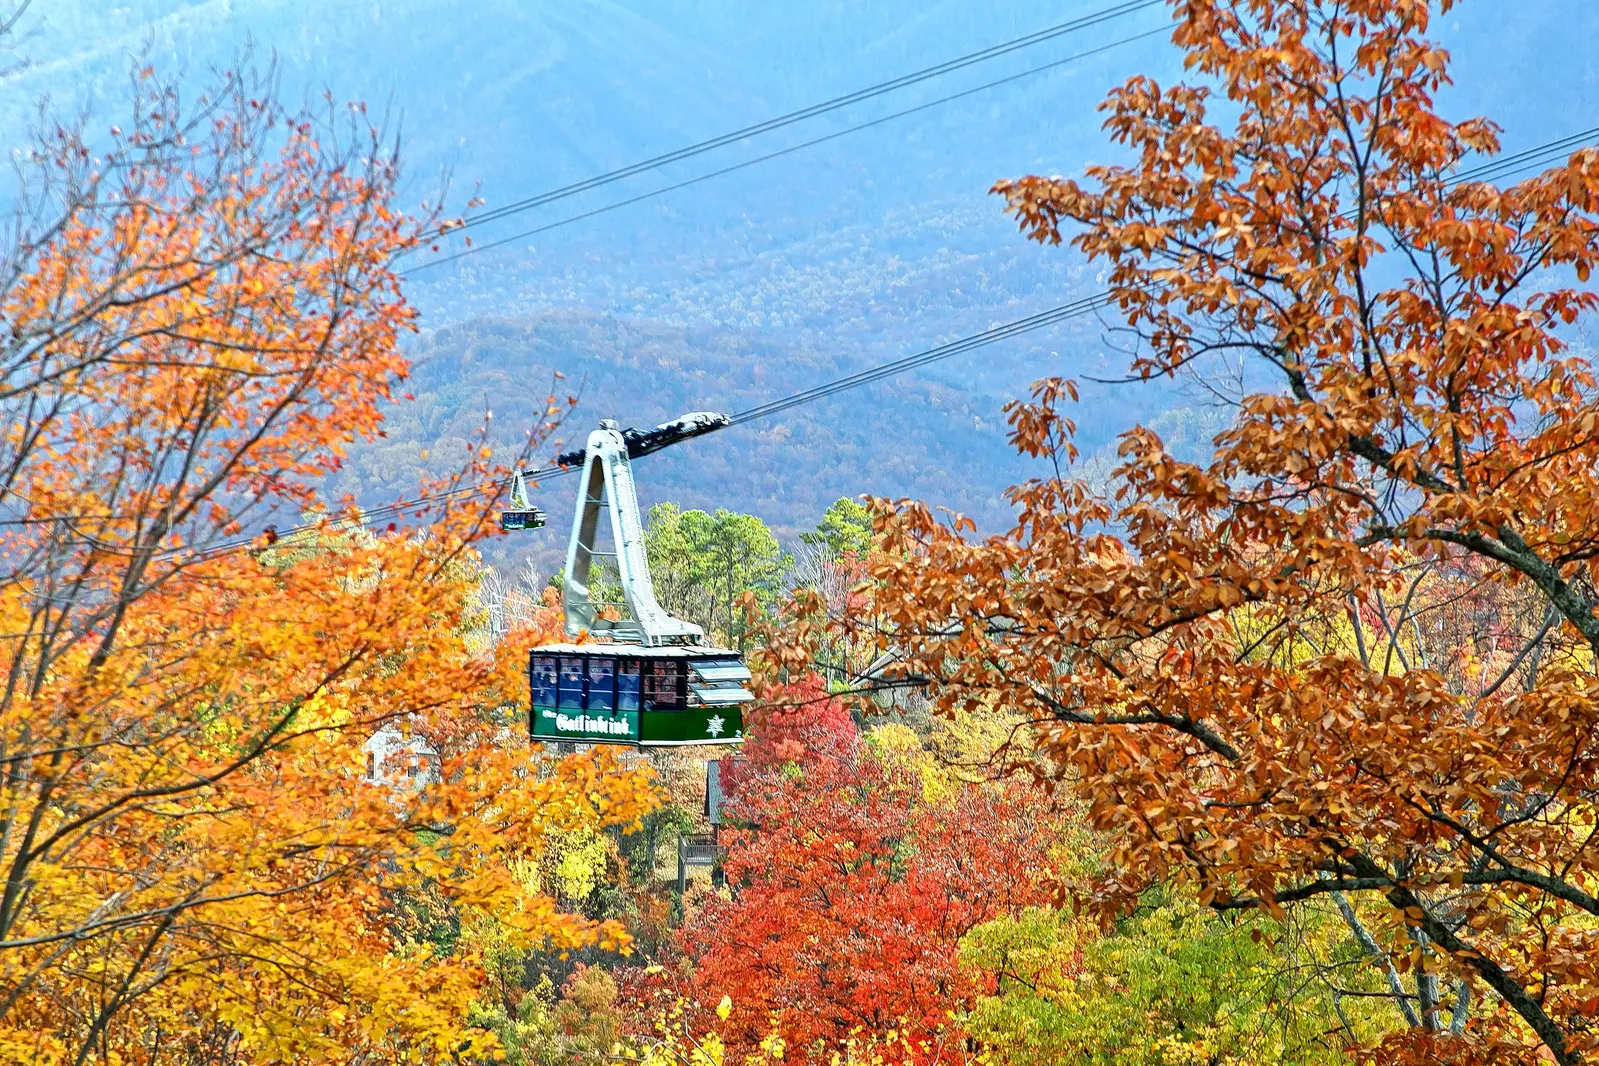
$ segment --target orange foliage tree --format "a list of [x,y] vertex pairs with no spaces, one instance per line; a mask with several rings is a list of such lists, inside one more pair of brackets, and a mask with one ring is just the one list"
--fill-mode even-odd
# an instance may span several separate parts
[[1125,433],[1113,485],[1102,492],[1070,476],[1073,384],[1052,378],[1010,411],[1015,444],[1064,472],[1015,487],[1016,528],[980,541],[913,504],[882,508],[871,607],[890,622],[901,673],[923,678],[942,711],[1009,705],[1035,721],[1037,743],[1116,844],[1099,902],[1112,911],[1158,880],[1187,880],[1212,907],[1277,909],[1329,894],[1372,921],[1371,947],[1420,979],[1405,1002],[1408,1025],[1372,1050],[1378,1060],[1574,1064],[1599,1058],[1599,611],[1599,400],[1593,367],[1571,332],[1597,301],[1585,283],[1599,253],[1599,150],[1579,150],[1564,164],[1504,187],[1471,178],[1464,168],[1499,149],[1490,121],[1449,121],[1435,105],[1449,57],[1425,37],[1440,0],[1174,0],[1176,32],[1192,81],[1166,86],[1137,76],[1108,96],[1106,125],[1127,161],[1090,168],[1085,181],[1030,176],[996,186],[1027,235],[1104,262],[1135,381],[1243,363],[1234,417],[1203,464],[1179,461],[1145,428]]
[[[463,638],[476,621],[473,543],[490,513],[463,493],[418,532],[375,534],[340,527],[239,541],[245,523],[301,509],[353,441],[380,433],[381,405],[408,370],[395,342],[414,322],[391,264],[438,220],[405,216],[393,204],[398,162],[383,134],[356,108],[342,119],[289,112],[274,102],[271,76],[229,75],[215,96],[191,102],[143,71],[133,117],[98,156],[78,130],[56,128],[38,144],[0,281],[0,667],[0,1059],[8,1062],[425,1061],[489,1055],[493,1041],[463,1024],[483,974],[469,951],[444,958],[404,937],[391,908],[407,891],[445,897],[465,920],[486,911],[528,943],[617,943],[621,930],[566,914],[527,875],[548,831],[634,823],[652,800],[649,782],[597,756],[536,773],[524,750],[495,745],[498,709],[520,694],[515,660],[472,654]],[[394,718],[435,734],[445,755],[440,780],[410,793],[364,782],[362,740]],[[492,475],[486,451],[455,476],[454,485]]]

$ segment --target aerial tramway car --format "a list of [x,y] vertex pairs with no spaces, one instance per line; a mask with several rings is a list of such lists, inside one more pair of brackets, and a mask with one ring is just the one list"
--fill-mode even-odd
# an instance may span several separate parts
[[[563,598],[569,642],[536,647],[530,652],[531,736],[534,741],[623,744],[641,747],[742,743],[742,705],[755,698],[742,684],[752,677],[738,652],[708,645],[701,627],[671,616],[656,602],[629,459],[727,424],[726,415],[696,412],[645,433],[618,430],[616,422],[605,419],[589,437],[584,451],[559,457],[562,464],[584,463],[564,572]],[[615,557],[623,596],[622,603],[597,603],[590,598],[591,563],[598,557]],[[614,553],[595,550],[601,510],[609,511]],[[530,510],[519,474],[517,497],[509,514]]]
[[508,532],[539,528],[546,526],[546,517],[542,510],[528,503],[525,475],[519,470],[514,476],[510,498],[510,506],[501,512],[500,523],[502,530]]

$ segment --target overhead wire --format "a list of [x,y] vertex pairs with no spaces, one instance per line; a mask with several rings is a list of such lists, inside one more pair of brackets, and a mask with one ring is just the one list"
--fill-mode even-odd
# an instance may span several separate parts
[[1486,180],[1491,177],[1505,176],[1551,160],[1579,148],[1591,145],[1599,138],[1599,127],[1593,127],[1565,137],[1533,147],[1511,155],[1501,157],[1477,167],[1459,173],[1452,180],[1452,184]]
[[888,80],[606,172],[494,208],[467,219],[460,225],[436,229],[430,236],[439,236],[482,225],[719,148],[755,136],[769,132],[1088,28],[1128,14],[1165,4],[1165,0],[1122,0],[1107,8]]
[[452,253],[442,255],[398,273],[404,277],[513,243],[761,164],[1010,83],[1018,81],[1118,47],[1167,32],[1167,27],[1162,26],[1139,33],[1044,64],[801,142],[582,212],[571,215],[491,241],[475,244]]
[[[775,414],[997,342],[1091,313],[1115,301],[1114,292],[1104,291],[1038,313],[965,338],[874,367],[758,406],[732,416],[729,425],[739,425]],[[1599,126],[1524,151],[1461,173],[1450,181],[1455,185],[1510,175],[1545,161],[1551,156],[1591,143],[1599,134]]]
[[[1114,292],[1104,291],[941,345],[773,400],[733,415],[727,425],[743,425],[911,370],[1088,314],[1115,301]],[[401,515],[420,511],[453,499],[468,499],[502,491],[511,483],[509,478],[480,485],[459,487],[376,508],[333,523],[311,522],[278,533],[279,540],[327,527],[338,528],[364,528]],[[1581,147],[1599,135],[1598,127],[1521,151],[1458,174],[1450,181],[1453,185],[1506,177],[1539,164],[1551,155]],[[207,558],[259,546],[260,535],[231,541],[188,553],[196,557]],[[522,473],[528,482],[540,482],[576,472],[576,467],[550,465]],[[161,553],[163,557],[184,554],[184,548]]]
[[[741,425],[914,369],[1052,325],[1088,313],[1109,302],[1112,294],[1102,293],[1069,303],[883,364],[847,376],[731,415],[728,426]],[[324,528],[365,528],[402,515],[421,511],[452,500],[464,500],[502,491],[512,483],[510,477],[481,485],[461,486],[360,512],[352,518],[326,522],[309,522],[277,532],[278,541]],[[576,466],[550,465],[521,473],[530,486],[578,471]],[[194,552],[197,557],[208,557],[259,545],[260,537],[240,538]]]
[[995,343],[1054,325],[1065,320],[1087,314],[1111,301],[1113,295],[1107,292],[1076,300],[1012,322],[896,360],[766,403],[731,416],[729,426],[740,425],[767,417],[893,376]]
[[[359,511],[350,517],[306,522],[280,530],[273,529],[273,544],[281,544],[297,536],[323,530],[336,532],[360,528],[370,528],[385,521],[427,511],[437,506],[501,492],[510,486],[512,478],[503,478],[487,483],[461,486]],[[176,548],[157,554],[158,559],[187,554],[198,559],[204,559],[261,546],[262,536],[239,537],[192,551]],[[523,477],[531,485],[575,472],[578,468],[551,465],[532,471],[522,471]]]

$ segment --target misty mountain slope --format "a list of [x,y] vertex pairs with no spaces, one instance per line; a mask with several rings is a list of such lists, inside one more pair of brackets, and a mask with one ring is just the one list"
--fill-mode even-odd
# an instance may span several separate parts
[[[722,0],[377,0],[50,0],[31,9],[20,48],[34,66],[10,77],[0,100],[0,135],[16,146],[41,94],[67,111],[92,100],[104,125],[113,122],[131,54],[144,51],[162,69],[201,77],[208,65],[228,63],[248,39],[280,56],[288,94],[320,91],[390,106],[403,125],[415,197],[431,195],[441,168],[453,168],[461,200],[477,182],[491,207],[1099,9],[1099,0],[1049,4],[815,0],[755,5]],[[714,265],[772,254],[825,270],[836,260],[813,254],[835,234],[891,229],[908,215],[986,214],[988,248],[997,252],[1020,244],[983,194],[994,179],[1030,171],[1069,172],[1117,154],[1098,127],[1104,90],[1136,71],[1168,83],[1182,71],[1173,47],[1159,35],[677,193],[481,255],[414,280],[434,325],[482,313],[454,304],[487,273],[527,305],[558,306],[568,299],[634,314],[640,298],[701,284]],[[1530,4],[1460,3],[1435,22],[1435,35],[1454,53],[1457,86],[1444,93],[1452,111],[1490,113],[1504,124],[1509,146],[1533,144],[1589,123],[1558,102],[1590,98],[1597,73],[1586,43],[1599,34],[1599,6],[1575,0]],[[605,189],[480,230],[479,240],[493,240],[799,141],[1167,23],[1165,9],[1151,9]],[[922,240],[870,261],[891,274],[896,261],[941,252],[937,240]]]
[[[381,503],[456,457],[487,405],[505,446],[534,411],[553,367],[586,384],[570,437],[602,416],[645,425],[693,408],[739,409],[1098,291],[1103,280],[1073,252],[1025,243],[987,190],[995,179],[1031,172],[1078,174],[1086,164],[1118,158],[1095,110],[1109,87],[1138,72],[1168,84],[1182,75],[1181,59],[1162,33],[689,187],[433,267],[408,259],[407,293],[424,313],[415,403],[395,407],[386,439],[358,451],[336,488]],[[279,57],[285,93],[368,99],[403,129],[411,201],[432,197],[445,168],[453,171],[458,206],[477,185],[491,208],[1103,8],[1109,1],[953,0],[478,0],[44,0],[31,9],[20,50],[33,60],[0,93],[0,137],[18,146],[41,95],[68,112],[92,102],[96,129],[113,123],[134,52],[198,85],[207,65],[229,63],[247,40]],[[641,470],[648,498],[752,510],[780,527],[805,527],[838,494],[917,495],[976,515],[988,529],[1006,524],[1002,489],[1028,472],[1005,444],[1002,405],[1044,374],[1116,376],[1124,364],[1104,323],[1090,316],[652,458]],[[1466,0],[1435,20],[1433,33],[1456,57],[1446,110],[1495,117],[1511,151],[1591,126],[1599,4],[1578,0],[1512,4]],[[1170,12],[1156,8],[471,231],[480,246],[1164,25]],[[1089,392],[1082,407],[1084,451],[1099,452],[1134,420],[1151,420],[1202,441],[1183,390],[1157,386]]]

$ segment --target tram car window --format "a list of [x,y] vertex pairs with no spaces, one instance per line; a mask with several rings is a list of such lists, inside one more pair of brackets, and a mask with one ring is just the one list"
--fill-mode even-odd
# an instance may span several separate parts
[[617,700],[616,709],[621,712],[637,711],[639,707],[641,684],[641,664],[637,659],[623,659],[618,662],[616,681]]
[[587,710],[609,714],[614,709],[615,695],[615,660],[607,657],[595,657],[587,660],[588,686]]
[[559,694],[558,707],[564,711],[582,711],[584,707],[584,663],[582,658],[573,656],[561,658],[559,672]]
[[661,711],[683,710],[686,701],[683,683],[683,662],[673,659],[661,659],[645,663],[645,668],[648,672],[645,681],[646,708]]
[[533,655],[531,674],[532,700],[535,705],[550,707],[557,706],[557,660],[555,656]]

